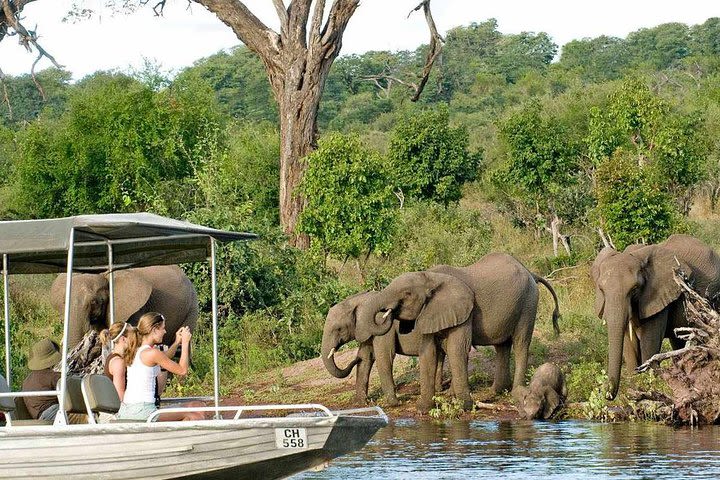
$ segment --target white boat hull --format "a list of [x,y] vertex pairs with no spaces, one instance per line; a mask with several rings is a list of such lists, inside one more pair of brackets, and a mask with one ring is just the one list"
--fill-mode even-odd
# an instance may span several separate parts
[[[387,421],[381,417],[335,416],[331,417],[294,417],[188,422],[128,423],[120,424],[20,427],[0,429],[0,479],[48,479],[66,478],[75,480],[94,479],[203,479],[240,478],[267,479],[282,478],[324,463],[338,456],[363,446]],[[278,439],[286,429],[303,429],[306,440],[300,448],[283,448]]]

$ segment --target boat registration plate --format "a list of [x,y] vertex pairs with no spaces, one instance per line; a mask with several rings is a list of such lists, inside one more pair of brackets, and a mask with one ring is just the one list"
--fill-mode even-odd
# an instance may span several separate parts
[[304,428],[275,428],[276,447],[280,449],[307,449],[308,445],[306,429]]

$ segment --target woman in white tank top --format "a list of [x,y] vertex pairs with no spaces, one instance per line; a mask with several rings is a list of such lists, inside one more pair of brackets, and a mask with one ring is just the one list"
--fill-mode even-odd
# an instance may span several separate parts
[[[189,345],[191,337],[191,333],[188,327],[183,327],[176,332],[182,346],[181,355],[179,363],[174,362],[166,353],[153,347],[161,342],[166,332],[164,318],[161,314],[154,312],[143,314],[138,323],[137,328],[139,346],[136,341],[127,347],[130,353],[134,352],[132,363],[127,366],[127,379],[124,397],[117,415],[120,419],[146,420],[157,408],[155,404],[155,390],[156,380],[162,368],[176,375],[186,375],[189,367]],[[183,412],[181,413],[169,413],[160,415],[158,421],[199,420],[204,418],[204,414],[197,412]],[[183,406],[204,407],[201,402],[191,402]]]

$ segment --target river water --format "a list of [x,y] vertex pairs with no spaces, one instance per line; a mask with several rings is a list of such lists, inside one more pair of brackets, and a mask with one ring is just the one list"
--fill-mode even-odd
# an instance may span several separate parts
[[549,479],[602,478],[625,479],[693,478],[720,479],[720,426],[695,429],[684,428],[680,429],[645,423],[602,424],[578,421],[546,422],[515,421],[511,422],[485,421],[456,421],[436,422],[399,419],[377,433],[364,449],[334,460],[327,469],[320,472],[307,472],[291,478],[295,480],[344,479],[430,479],[503,478],[514,479],[537,478]]

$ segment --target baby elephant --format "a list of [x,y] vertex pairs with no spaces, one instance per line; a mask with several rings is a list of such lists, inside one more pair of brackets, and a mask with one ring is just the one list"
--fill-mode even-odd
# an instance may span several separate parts
[[519,386],[513,394],[515,398],[518,410],[523,417],[529,419],[549,419],[564,402],[567,395],[567,388],[564,375],[557,365],[550,363],[544,363],[536,370],[528,387]]

